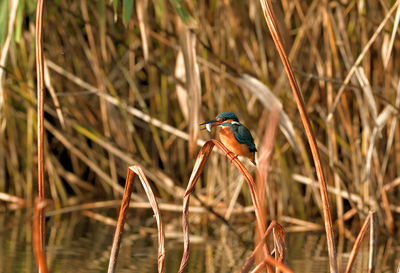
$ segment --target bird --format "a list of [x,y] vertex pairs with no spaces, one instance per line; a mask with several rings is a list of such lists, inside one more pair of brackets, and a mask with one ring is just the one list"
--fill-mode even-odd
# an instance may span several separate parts
[[235,113],[231,112],[223,112],[218,114],[215,119],[199,124],[202,125],[206,125],[205,127],[207,131],[211,132],[212,127],[221,127],[218,133],[218,136],[221,141],[229,150],[235,154],[235,157],[239,156],[243,156],[247,158],[256,166],[255,155],[257,151],[253,138],[250,132],[244,125],[240,123]]

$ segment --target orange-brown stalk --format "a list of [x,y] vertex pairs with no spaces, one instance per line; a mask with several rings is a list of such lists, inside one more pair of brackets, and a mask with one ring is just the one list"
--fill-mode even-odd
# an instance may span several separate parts
[[117,261],[119,249],[125,221],[129,206],[131,195],[133,189],[132,187],[134,180],[136,174],[139,178],[145,191],[155,215],[157,223],[158,233],[158,241],[159,245],[158,250],[158,271],[159,273],[163,272],[164,268],[165,248],[165,238],[162,221],[159,208],[153,192],[147,179],[142,170],[140,166],[135,165],[128,168],[128,171],[125,186],[124,192],[119,215],[116,230],[114,236],[109,262],[108,273],[112,273],[115,272]]
[[283,46],[282,39],[278,29],[275,17],[270,0],[260,0],[266,22],[270,31],[276,47],[283,63],[286,72],[288,76],[289,81],[301,118],[307,137],[313,158],[318,180],[323,208],[325,227],[327,238],[328,251],[330,266],[330,273],[338,273],[337,264],[336,253],[332,223],[329,200],[326,187],[326,183],[317,145],[316,141],[306,110],[300,89],[295,78],[290,62]]
[[[39,201],[43,201],[45,197],[44,182],[44,131],[43,127],[44,121],[43,113],[44,103],[44,89],[43,84],[44,80],[42,40],[42,32],[43,10],[44,0],[38,0],[37,4],[36,15],[35,39],[36,53],[36,62],[37,84],[37,137],[38,159],[38,193]],[[44,216],[44,210],[39,210],[39,223],[40,221],[39,230],[39,240],[43,249],[44,246],[45,227]]]
[[39,273],[47,273],[48,271],[47,266],[46,259],[43,246],[41,241],[41,220],[40,216],[45,206],[46,205],[44,200],[40,200],[40,198],[36,198],[35,200],[34,211],[34,215],[32,229],[32,234],[33,240],[32,240],[35,258],[38,270]]
[[[211,139],[203,145],[198,155],[187,187],[185,193],[183,203],[183,216],[182,223],[184,235],[184,250],[179,271],[179,273],[183,272],[187,265],[190,251],[189,244],[189,223],[188,221],[189,205],[190,196],[194,189],[196,183],[214,146],[217,146],[225,155],[239,170],[245,178],[249,186],[253,204],[254,203],[257,226],[261,234],[264,234],[266,222],[263,214],[261,213],[260,204],[256,190],[256,186],[252,177],[248,171],[236,156],[231,152],[219,141]],[[266,256],[270,256],[270,253],[267,244],[264,244],[264,248]]]

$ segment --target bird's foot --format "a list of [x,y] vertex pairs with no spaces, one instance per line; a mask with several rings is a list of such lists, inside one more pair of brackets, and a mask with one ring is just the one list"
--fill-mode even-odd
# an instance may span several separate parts
[[238,158],[238,155],[234,154],[236,153],[230,152],[227,154],[231,156],[230,160],[232,163],[234,159]]

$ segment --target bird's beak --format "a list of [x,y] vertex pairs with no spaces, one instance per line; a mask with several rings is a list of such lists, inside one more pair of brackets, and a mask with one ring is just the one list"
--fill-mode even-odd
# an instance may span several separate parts
[[214,127],[215,127],[221,124],[222,123],[221,121],[217,121],[216,119],[212,120],[199,124],[202,125],[206,125],[205,128],[206,129],[210,132],[211,132],[211,128]]

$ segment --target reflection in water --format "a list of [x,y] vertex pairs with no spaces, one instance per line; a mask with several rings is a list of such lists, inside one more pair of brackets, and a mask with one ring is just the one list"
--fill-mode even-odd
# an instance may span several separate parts
[[[79,214],[71,214],[50,218],[47,223],[46,249],[47,259],[50,271],[54,273],[62,272],[85,273],[107,272],[109,255],[114,231],[114,227],[103,224]],[[241,267],[251,252],[252,245],[241,242],[236,235],[229,231],[219,223],[213,223],[215,229],[208,227],[204,233],[199,227],[191,226],[191,232],[200,236],[192,236],[190,261],[186,272],[197,273],[201,272],[212,273],[239,272]],[[34,258],[31,243],[31,228],[30,219],[27,215],[19,212],[7,216],[0,215],[1,234],[0,239],[0,273],[7,273],[36,272]],[[143,216],[136,219],[129,218],[131,230],[124,233],[118,261],[117,272],[157,272],[157,240],[153,220],[143,221]],[[295,272],[324,273],[329,271],[325,237],[323,233],[305,233],[287,233],[287,263]],[[394,272],[400,256],[396,250],[398,248],[392,240],[382,239],[377,251],[377,272]],[[165,273],[177,272],[182,254],[182,243],[180,237],[175,235],[180,231],[174,230],[175,236],[167,235]],[[353,267],[353,272],[367,272],[368,264],[368,245],[364,242]],[[343,246],[344,254],[337,255],[342,266],[346,264],[352,243]],[[246,240],[251,240],[252,233],[247,234]],[[142,228],[133,228],[138,222]]]

